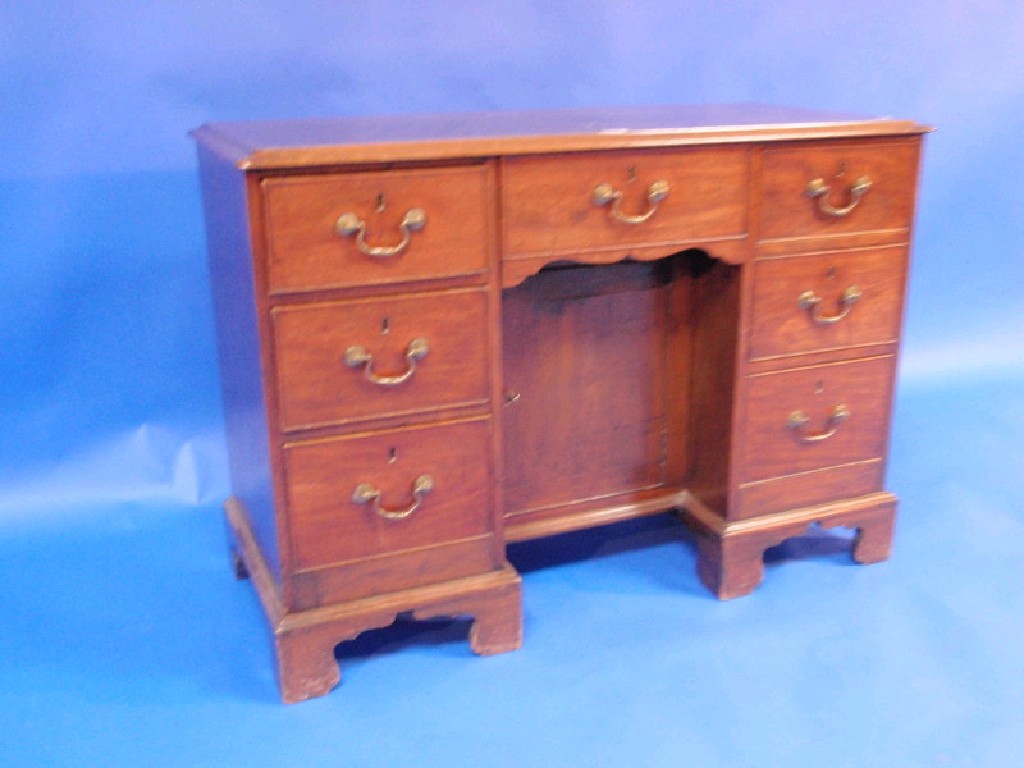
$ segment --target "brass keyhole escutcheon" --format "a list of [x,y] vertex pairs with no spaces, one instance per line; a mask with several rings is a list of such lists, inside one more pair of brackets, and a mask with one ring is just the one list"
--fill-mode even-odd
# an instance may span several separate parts
[[378,192],[376,199],[375,207],[375,211],[379,213],[383,212],[386,208],[386,198],[384,192]]
[[390,320],[389,316],[384,316],[381,320],[381,329],[380,331],[381,335],[388,335],[390,331]]
[[388,457],[387,461],[390,465],[396,463],[398,459],[397,448],[391,447],[388,451]]

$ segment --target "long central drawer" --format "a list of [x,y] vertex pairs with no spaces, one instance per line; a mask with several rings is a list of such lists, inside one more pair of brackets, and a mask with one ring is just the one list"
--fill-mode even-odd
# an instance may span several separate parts
[[[571,156],[510,158],[503,160],[503,209],[505,225],[505,259],[541,254],[574,254],[591,249],[610,249],[626,246],[645,247],[744,235],[746,231],[748,152],[745,148],[701,148],[697,149],[586,153]],[[639,222],[639,218],[653,210],[648,219]]]

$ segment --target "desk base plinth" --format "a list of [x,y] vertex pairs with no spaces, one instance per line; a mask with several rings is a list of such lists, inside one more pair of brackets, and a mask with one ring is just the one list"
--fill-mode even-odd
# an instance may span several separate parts
[[748,594],[759,585],[763,577],[763,557],[765,550],[804,533],[810,525],[816,524],[825,529],[841,526],[856,529],[852,555],[856,562],[866,564],[884,561],[889,557],[895,520],[897,497],[888,493],[877,493],[866,496],[825,505],[810,507],[732,523],[692,507],[685,511],[685,520],[698,536],[698,573],[702,583],[720,599],[730,599]]
[[473,617],[469,640],[472,651],[480,655],[492,655],[517,649],[522,645],[521,579],[511,567],[440,583],[427,585],[302,611],[286,611],[278,586],[256,544],[240,502],[232,497],[225,505],[232,557],[236,576],[251,578],[271,629],[278,682],[283,702],[293,703],[326,694],[340,682],[340,669],[334,653],[335,646],[368,630],[390,625],[401,615],[406,614],[417,620],[445,617]]

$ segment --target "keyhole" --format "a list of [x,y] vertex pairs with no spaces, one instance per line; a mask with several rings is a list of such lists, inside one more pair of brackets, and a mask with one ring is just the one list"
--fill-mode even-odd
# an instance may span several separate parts
[[384,211],[386,207],[386,201],[384,192],[378,192],[376,199],[376,212],[380,213]]
[[388,316],[384,316],[381,320],[381,335],[387,335],[390,331],[390,319]]
[[627,183],[631,183],[636,181],[637,177],[637,169],[635,165],[632,165],[627,168]]
[[823,380],[818,380],[815,385],[814,392],[819,395],[824,393],[825,386]]
[[837,178],[841,177],[845,174],[846,170],[846,161],[841,161],[838,166],[838,169],[836,175]]
[[389,464],[393,464],[397,462],[398,457],[397,456],[397,449],[394,447],[390,447],[388,453],[388,458],[387,460]]
[[830,280],[834,280],[837,275],[837,270],[835,266],[830,266],[826,272],[826,278]]

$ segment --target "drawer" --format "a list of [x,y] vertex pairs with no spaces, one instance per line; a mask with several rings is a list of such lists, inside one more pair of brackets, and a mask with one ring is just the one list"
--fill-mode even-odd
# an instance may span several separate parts
[[483,288],[439,293],[277,307],[272,310],[282,430],[288,430],[474,403],[485,404],[489,398],[488,351],[488,296]]
[[[760,240],[795,237],[832,236],[863,232],[891,231],[909,229],[912,218],[917,170],[918,146],[916,142],[891,143],[844,142],[812,147],[795,147],[765,150],[763,156],[763,176]],[[829,191],[812,197],[811,184],[817,180]],[[857,196],[858,182],[864,178],[871,186]]]
[[880,356],[856,361],[809,367],[749,377],[747,390],[742,473],[744,483],[884,456],[891,401],[894,356]]
[[[705,148],[692,150],[584,153],[549,157],[522,157],[503,160],[503,177],[506,254],[512,257],[542,254],[572,254],[587,250],[613,249],[625,246],[654,246],[744,235],[746,231],[748,152],[745,148]],[[646,221],[629,223],[616,218],[615,206],[623,217],[641,216],[656,205],[649,200],[652,185],[661,182],[667,185],[667,195],[657,203],[653,214]],[[597,202],[594,192],[603,185],[622,196],[620,201]]]
[[878,249],[786,257],[756,261],[754,265],[753,318],[750,341],[750,357],[757,359],[895,341],[899,334],[907,251],[904,245]]
[[[487,267],[492,240],[492,175],[490,165],[401,171],[269,178],[262,182],[267,229],[269,290],[273,293],[384,283],[482,273]],[[346,215],[364,225],[366,231],[344,234],[339,231],[339,219]],[[365,252],[383,248],[398,251],[392,255],[371,255]],[[421,228],[408,216],[417,210],[424,214]]]
[[490,422],[484,419],[293,443],[284,450],[294,567],[305,569],[465,539],[491,531],[493,503],[493,479],[490,472]]

